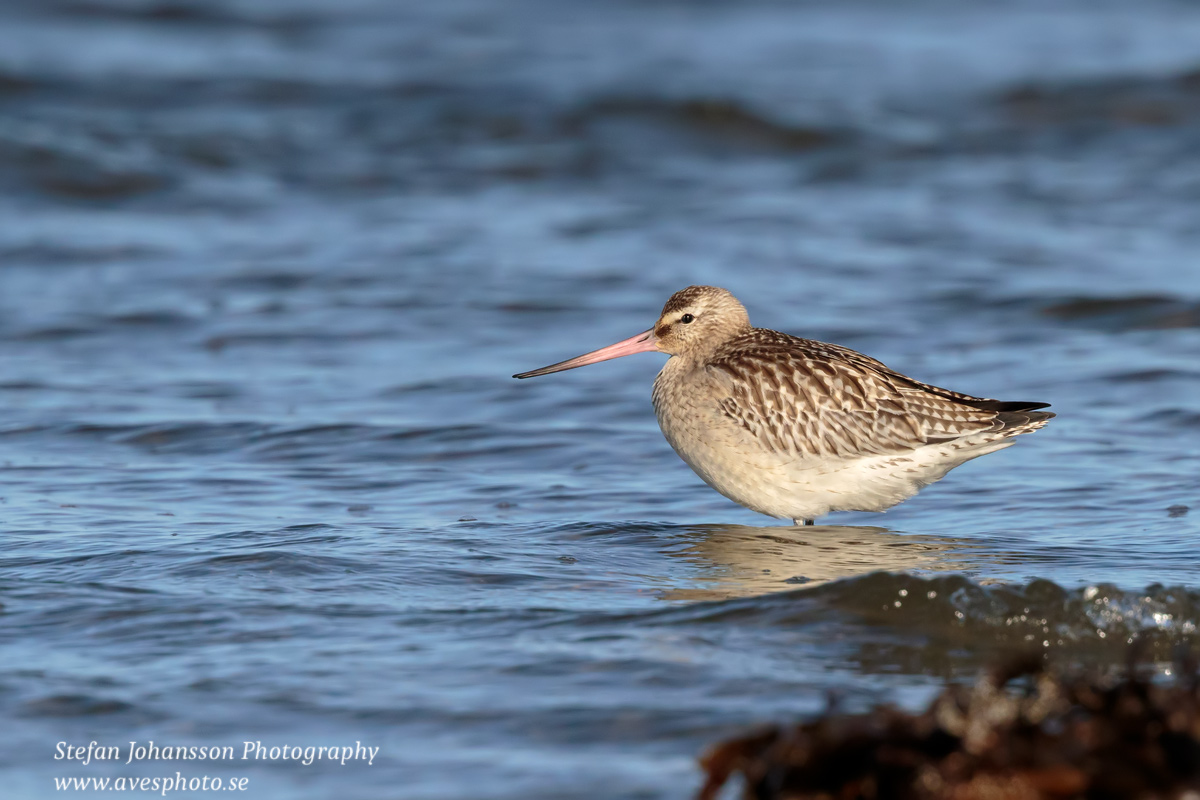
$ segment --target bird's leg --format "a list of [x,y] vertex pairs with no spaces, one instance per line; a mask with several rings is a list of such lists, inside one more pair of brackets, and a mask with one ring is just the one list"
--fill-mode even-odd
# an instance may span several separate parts
[[792,519],[793,525],[798,526],[804,525],[805,526],[811,526],[815,525],[815,520],[809,519]]

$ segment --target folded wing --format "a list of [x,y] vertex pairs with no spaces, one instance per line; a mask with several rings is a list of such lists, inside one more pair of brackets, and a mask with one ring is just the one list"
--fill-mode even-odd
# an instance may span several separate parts
[[1011,402],[980,398],[917,382],[854,350],[755,328],[741,340],[733,340],[708,366],[721,389],[719,410],[773,452],[823,458],[851,458],[909,452],[920,447],[989,432],[1025,432],[1020,428],[1049,419],[1054,414],[1035,410],[1048,404]]

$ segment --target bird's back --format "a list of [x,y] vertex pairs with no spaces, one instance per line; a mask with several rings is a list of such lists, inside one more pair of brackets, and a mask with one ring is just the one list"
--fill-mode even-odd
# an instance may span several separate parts
[[764,329],[753,329],[725,343],[707,361],[704,368],[729,390],[722,402],[725,413],[762,439],[764,445],[819,456],[851,457],[903,451],[983,433],[998,433],[1044,422],[1055,415],[1037,410],[1049,404],[1030,402],[1010,402],[978,397],[923,383],[897,372],[877,360],[847,348]]

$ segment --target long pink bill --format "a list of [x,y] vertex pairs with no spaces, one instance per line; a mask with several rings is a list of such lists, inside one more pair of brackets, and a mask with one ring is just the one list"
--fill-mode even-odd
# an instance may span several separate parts
[[632,354],[657,350],[657,339],[652,328],[635,336],[589,353],[535,370],[514,375],[514,378],[523,379],[572,369]]

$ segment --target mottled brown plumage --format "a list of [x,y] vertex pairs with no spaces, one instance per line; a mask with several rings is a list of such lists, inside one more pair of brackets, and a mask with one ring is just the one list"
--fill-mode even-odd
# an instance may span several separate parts
[[848,457],[902,452],[933,443],[950,441],[970,434],[1000,431],[1032,421],[1025,412],[1046,404],[1000,402],[944,390],[907,378],[873,359],[843,347],[799,338],[767,329],[754,328],[726,342],[707,361],[706,368],[729,376],[730,394],[721,400],[722,411],[775,451],[815,456]]
[[1010,445],[1012,437],[1042,427],[1054,414],[1036,410],[1048,404],[1008,402],[976,397],[921,383],[853,350],[751,326],[744,308],[726,289],[693,285],[670,297],[653,329],[614,346],[515,377],[531,377],[637,352],[656,350],[672,355],[655,381],[652,397],[659,423],[672,448],[713,488],[745,506],[769,515],[807,521],[834,510],[883,510],[903,500],[967,460]]

